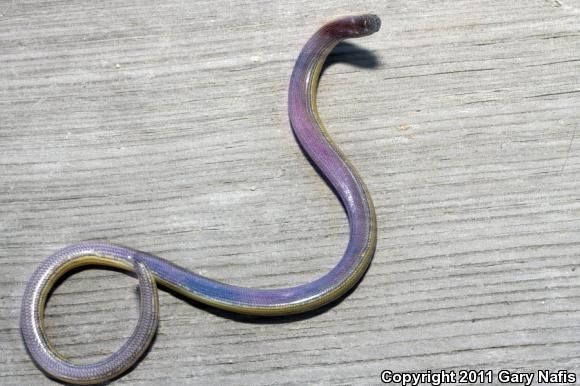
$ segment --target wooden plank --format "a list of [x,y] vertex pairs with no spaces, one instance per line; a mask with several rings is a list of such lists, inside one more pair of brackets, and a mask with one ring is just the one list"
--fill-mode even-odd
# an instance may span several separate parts
[[[576,0],[497,1],[371,1],[215,2],[25,1],[0,3],[0,379],[0,384],[52,384],[28,359],[17,326],[23,286],[37,265],[51,253],[75,241],[102,239],[149,251],[211,277],[234,284],[264,287],[298,284],[321,275],[334,265],[347,244],[347,222],[339,203],[300,152],[288,127],[286,108],[287,83],[298,51],[317,27],[336,15],[372,10],[384,19],[380,33],[338,48],[319,88],[320,111],[334,137],[363,175],[376,203],[380,240],[374,262],[360,286],[340,303],[312,315],[272,320],[228,316],[161,291],[160,330],[148,355],[118,384],[156,384],[169,378],[174,384],[379,384],[381,370],[408,371],[472,368],[580,371],[580,275],[578,255],[580,248],[580,110],[580,2]],[[96,361],[122,345],[136,323],[136,280],[114,271],[88,270],[74,275],[57,288],[48,305],[46,324],[51,339],[63,354],[80,361]]]

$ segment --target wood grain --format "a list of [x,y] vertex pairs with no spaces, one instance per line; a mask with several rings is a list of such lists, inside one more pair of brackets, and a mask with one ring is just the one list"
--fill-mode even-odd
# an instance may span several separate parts
[[[580,4],[579,0],[453,1],[235,1],[24,1],[0,2],[0,383],[14,385],[53,384],[31,363],[19,336],[18,317],[23,287],[36,266],[49,254],[75,241],[103,239],[151,252],[211,277],[236,284],[266,288],[301,283],[321,275],[334,265],[346,246],[348,227],[341,206],[301,153],[287,124],[286,91],[294,60],[307,38],[324,22],[337,15],[370,11],[380,15],[384,26],[378,34],[338,48],[319,88],[320,111],[333,136],[359,169],[373,195],[379,222],[379,243],[372,267],[358,288],[335,306],[301,318],[251,319],[218,313],[162,291],[160,330],[148,355],[117,384],[156,384],[168,379],[173,384],[380,384],[380,370],[411,371],[450,369],[542,369],[580,371],[580,108]],[[51,339],[61,352],[78,361],[95,361],[120,347],[136,323],[136,280],[113,270],[83,270],[58,286],[48,305],[46,324]]]

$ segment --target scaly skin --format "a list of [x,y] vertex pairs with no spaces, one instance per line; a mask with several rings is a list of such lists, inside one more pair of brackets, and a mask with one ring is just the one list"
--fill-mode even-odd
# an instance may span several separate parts
[[[326,57],[342,39],[371,35],[380,28],[380,19],[373,14],[340,18],[329,23],[315,33],[302,50],[295,64],[289,87],[289,115],[292,127],[302,148],[336,192],[347,212],[350,228],[350,239],[343,257],[332,270],[314,281],[290,288],[270,289],[247,288],[229,285],[196,274],[153,255],[125,247],[104,243],[86,242],[69,246],[51,256],[40,265],[31,278],[24,293],[21,314],[21,332],[29,353],[38,366],[49,376],[69,383],[89,384],[107,381],[122,374],[138,360],[150,343],[155,333],[158,319],[157,282],[195,300],[222,309],[237,313],[259,315],[287,315],[313,310],[340,297],[358,282],[370,264],[376,245],[376,219],[371,198],[359,174],[331,139],[319,117],[316,106],[316,91],[321,70]],[[135,271],[139,280],[141,297],[139,321],[131,337],[118,351],[102,361],[92,364],[73,364],[54,350],[45,335],[43,325],[44,307],[49,293],[56,280],[71,269],[84,265],[104,265]]]

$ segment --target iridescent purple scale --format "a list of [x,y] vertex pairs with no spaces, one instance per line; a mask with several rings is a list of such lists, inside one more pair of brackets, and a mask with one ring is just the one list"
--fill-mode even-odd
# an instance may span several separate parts
[[[291,125],[303,150],[337,194],[347,212],[350,230],[350,239],[344,255],[332,270],[314,281],[294,287],[275,289],[259,289],[234,286],[203,277],[163,259],[144,252],[106,243],[86,242],[69,246],[46,259],[37,269],[31,278],[24,293],[21,312],[21,332],[28,351],[38,366],[50,376],[67,382],[85,384],[107,381],[119,375],[132,366],[145,351],[155,332],[158,318],[158,309],[155,282],[160,282],[195,300],[220,308],[239,313],[263,315],[284,315],[312,310],[338,298],[351,288],[362,276],[370,263],[376,245],[376,221],[371,198],[360,176],[330,138],[316,110],[316,90],[322,64],[332,49],[343,39],[364,36],[374,33],[380,28],[380,19],[373,14],[340,18],[325,25],[308,41],[297,59],[289,86],[288,108]],[[54,282],[72,268],[88,264],[101,264],[134,270],[139,278],[141,297],[139,322],[131,337],[119,350],[100,362],[80,365],[70,362],[55,352],[46,337],[43,327],[43,312],[46,299]]]

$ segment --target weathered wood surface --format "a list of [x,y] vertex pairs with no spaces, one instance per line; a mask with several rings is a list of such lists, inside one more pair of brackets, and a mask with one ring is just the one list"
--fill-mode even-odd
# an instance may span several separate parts
[[[347,221],[339,203],[298,149],[287,122],[286,93],[293,62],[305,41],[322,23],[337,15],[373,11],[384,19],[381,33],[339,48],[322,78],[319,101],[321,113],[338,143],[358,167],[375,199],[379,225],[379,242],[374,261],[362,284],[338,305],[305,317],[272,320],[239,318],[214,312],[162,291],[160,330],[148,355],[118,384],[157,384],[167,379],[173,384],[378,384],[381,370],[410,371],[469,368],[580,371],[580,39],[580,0],[473,1],[273,2],[27,1],[0,2],[0,378],[2,384],[52,384],[31,362],[22,345],[17,323],[23,287],[36,266],[49,254],[76,241],[103,239],[155,253],[213,278],[247,286],[268,287],[298,284],[321,275],[338,260],[347,243]],[[120,347],[136,323],[136,280],[115,271],[87,270],[74,275],[57,288],[47,308],[47,328],[52,341],[64,354],[78,360],[95,361]]]

